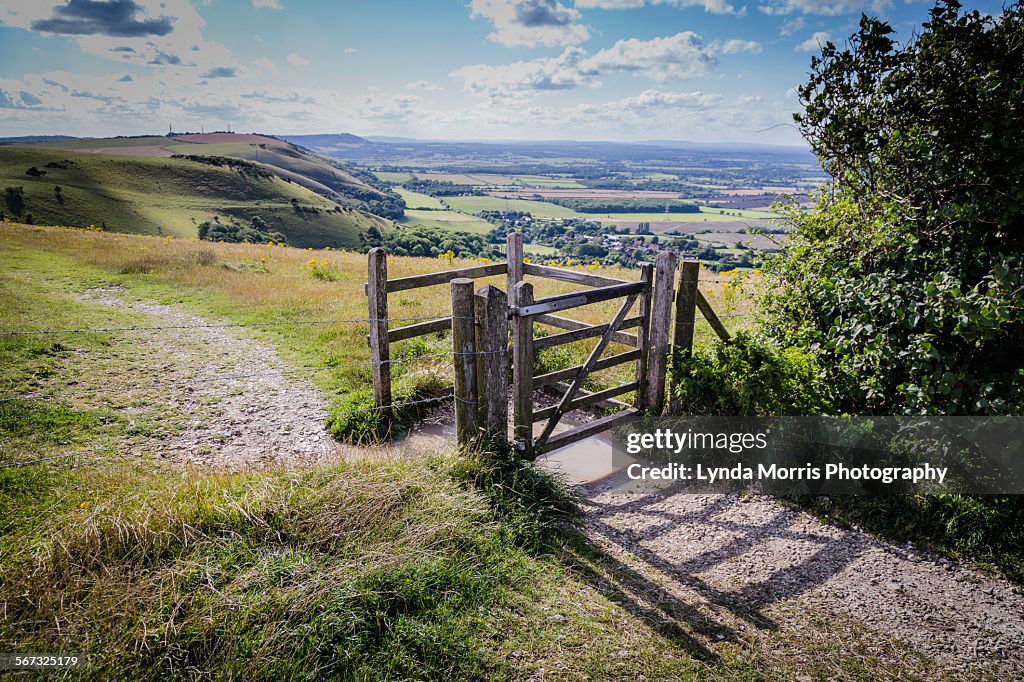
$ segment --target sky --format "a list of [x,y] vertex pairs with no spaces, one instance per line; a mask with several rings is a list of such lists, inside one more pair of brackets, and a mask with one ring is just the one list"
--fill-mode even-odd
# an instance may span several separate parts
[[[800,108],[795,88],[806,80],[811,58],[827,40],[840,45],[855,31],[862,12],[887,19],[905,41],[927,16],[930,0],[374,0],[0,0],[0,136],[51,134],[102,136],[226,129],[274,134],[345,133],[439,139],[671,140],[800,144],[791,115]],[[966,6],[997,15],[1002,2],[967,2]]]

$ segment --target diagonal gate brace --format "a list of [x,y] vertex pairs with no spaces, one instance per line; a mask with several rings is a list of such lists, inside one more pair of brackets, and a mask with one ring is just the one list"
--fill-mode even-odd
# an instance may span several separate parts
[[536,446],[541,449],[546,443],[555,427],[587,377],[591,372],[605,349],[623,322],[637,298],[637,294],[633,294],[626,299],[613,320],[576,375],[570,387],[560,400],[553,413],[548,420],[542,433],[536,441]]

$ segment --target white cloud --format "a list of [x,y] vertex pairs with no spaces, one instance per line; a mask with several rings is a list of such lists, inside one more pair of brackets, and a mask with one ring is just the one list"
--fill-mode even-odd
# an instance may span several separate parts
[[699,7],[710,13],[717,14],[745,14],[745,6],[739,10],[726,0],[576,0],[575,7],[614,10],[641,8],[646,5],[669,5],[684,8]]
[[600,51],[582,63],[583,70],[600,72],[619,71],[632,72],[647,76],[659,82],[670,80],[681,80],[706,75],[717,63],[712,51],[704,46],[700,36],[692,32],[682,32],[672,36],[644,41],[634,38],[618,41],[609,48]]
[[576,45],[589,39],[590,33],[586,26],[579,24],[580,13],[575,9],[567,7],[556,0],[470,0],[471,18],[484,18],[492,22],[495,30],[488,35],[488,39],[506,46],[528,47]]
[[803,16],[797,16],[783,22],[780,28],[779,35],[783,37],[786,37],[795,33],[803,29],[806,25],[807,21]]
[[357,52],[357,48],[347,47],[342,51],[346,54],[352,54]]
[[772,15],[785,15],[796,13],[834,16],[865,11],[881,12],[891,6],[891,0],[768,0],[767,4],[758,6],[761,12]]
[[431,92],[441,91],[442,89],[439,85],[423,80],[418,80],[406,84],[404,88],[411,90],[417,90]]
[[762,53],[762,47],[760,43],[751,40],[731,39],[720,43],[716,41],[710,44],[709,47],[712,51],[719,52],[723,54],[736,54],[744,52],[758,53]]
[[259,9],[266,9],[281,10],[283,7],[278,0],[252,0],[252,7]]
[[815,32],[811,37],[797,45],[794,50],[804,52],[815,52],[820,50],[825,44],[831,40],[831,35],[827,32]]
[[601,50],[590,56],[582,48],[568,47],[557,57],[522,61],[497,66],[482,64],[463,67],[452,72],[451,77],[463,81],[465,91],[493,98],[504,98],[523,93],[574,89],[586,85],[599,86],[598,77],[616,72],[633,74],[649,78],[659,83],[683,80],[706,75],[718,64],[713,49],[704,46],[700,36],[691,32],[683,32],[672,36],[644,41],[637,39],[620,40],[607,49]]
[[170,75],[191,73],[193,78],[210,69],[239,68],[230,51],[221,44],[206,40],[203,34],[205,22],[188,0],[122,0],[114,8],[98,2],[42,2],[38,0],[5,0],[0,16],[0,22],[8,26],[48,34],[62,35],[76,41],[83,52],[125,64],[158,67]]
[[311,63],[307,59],[295,53],[289,53],[286,58],[289,63],[295,66],[307,66]]

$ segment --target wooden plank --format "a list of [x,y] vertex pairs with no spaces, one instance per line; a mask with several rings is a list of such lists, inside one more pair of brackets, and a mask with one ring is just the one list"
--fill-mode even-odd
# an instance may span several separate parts
[[553,435],[544,445],[538,448],[540,454],[544,454],[610,429],[626,421],[636,417],[640,414],[638,410],[632,408],[600,418],[584,425],[562,433]]
[[627,297],[614,317],[607,330],[602,336],[573,380],[569,390],[562,397],[544,428],[537,442],[542,445],[550,436],[559,419],[567,410],[577,390],[581,388],[584,380],[590,373],[606,347],[610,343],[611,337],[624,320],[637,298],[637,293]]
[[[533,339],[533,319],[526,316],[517,316],[512,318],[511,323],[513,338],[513,436],[516,446],[528,457],[532,457],[533,449],[532,424],[532,382],[534,358]],[[533,285],[528,282],[519,282],[513,290],[514,305],[530,305],[533,301]]]
[[[622,394],[637,390],[640,386],[640,382],[635,381],[596,392],[587,392],[569,402],[563,413],[593,405]],[[556,405],[533,412],[533,422],[538,422],[546,419],[551,420],[557,415],[561,416],[558,412],[558,406]],[[543,447],[543,441],[539,442]]]
[[367,283],[369,331],[369,341],[371,358],[374,399],[384,418],[390,419],[392,415],[391,404],[391,383],[388,335],[387,268],[387,253],[381,248],[377,247],[368,251],[368,279]]
[[[623,364],[640,358],[642,354],[640,349],[633,350],[603,358],[596,363],[591,372],[599,371]],[[564,369],[533,377],[534,388],[553,384],[572,378],[584,365]]]
[[[573,331],[592,327],[592,325],[556,315],[542,314],[535,317],[535,322],[554,327]],[[612,341],[626,345],[636,346],[638,341],[636,335],[625,333],[618,331],[613,336]],[[634,327],[636,322],[640,318],[631,318],[620,325],[620,330]]]
[[705,318],[723,341],[728,342],[731,338],[729,333],[724,326],[702,293],[698,289],[696,297],[696,304]]
[[637,348],[642,351],[636,363],[635,374],[636,379],[641,385],[636,393],[634,406],[638,409],[645,409],[646,405],[648,376],[647,375],[647,366],[649,351],[650,325],[651,307],[653,295],[654,265],[650,263],[644,263],[640,265],[641,273],[640,281],[647,283],[646,291],[640,296],[640,322],[637,333]]
[[523,260],[524,256],[522,236],[519,232],[512,232],[506,236],[507,291],[509,296],[513,296],[516,285],[524,279],[524,264]]
[[[594,404],[589,407],[595,407],[599,409],[614,410],[619,410],[634,407],[628,403],[612,398],[607,398]],[[569,389],[569,383],[559,382],[552,386],[552,388],[563,393]],[[580,389],[577,395],[592,395],[591,392]]]
[[418,275],[391,280],[387,282],[387,292],[392,293],[409,289],[446,284],[456,278],[475,278],[505,274],[507,269],[506,262],[472,267]]
[[[608,331],[609,323],[604,325],[584,326],[573,331],[535,339],[534,344],[535,351],[602,335]],[[612,341],[628,345],[637,346],[638,336],[624,333],[615,330],[612,335]],[[635,317],[623,322],[619,329],[626,328],[634,328],[640,326],[642,317]]]
[[477,394],[476,332],[474,318],[473,280],[469,278],[458,278],[451,281],[452,337],[455,375],[454,386],[454,403],[456,438],[457,444],[463,447],[468,446],[476,436],[477,430],[476,416],[478,403]]
[[580,284],[588,286],[599,287],[629,283],[628,281],[560,268],[530,263],[523,263],[523,270],[525,274]]
[[506,315],[508,305],[507,294],[496,287],[488,285],[478,290],[475,297],[475,315],[477,322],[477,372],[479,409],[478,424],[488,437],[507,441],[508,435],[508,320]]
[[[673,334],[673,353],[678,354],[683,353],[688,354],[692,352],[695,323],[695,315],[700,267],[699,261],[691,260],[685,260],[681,266],[675,304],[675,320]],[[680,400],[675,394],[675,379],[673,378],[669,408],[669,413],[677,416],[680,412]]]
[[651,312],[650,333],[647,367],[648,378],[645,405],[656,414],[661,414],[664,403],[669,346],[669,331],[671,324],[672,308],[676,262],[676,255],[671,252],[662,252],[658,257],[655,266],[655,278]]
[[388,330],[388,342],[391,343],[428,334],[446,331],[452,328],[453,317],[447,317],[442,319],[409,325]]
[[642,293],[646,285],[642,282],[632,282],[554,296],[538,300],[527,306],[518,306],[514,311],[515,316],[533,316],[577,307]]

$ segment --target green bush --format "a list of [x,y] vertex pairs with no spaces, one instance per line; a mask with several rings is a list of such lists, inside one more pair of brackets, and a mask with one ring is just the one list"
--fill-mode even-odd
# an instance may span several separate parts
[[813,356],[806,351],[791,347],[778,347],[742,331],[728,343],[720,343],[707,350],[697,350],[693,354],[677,353],[672,359],[675,393],[684,414],[740,416],[809,415],[826,413],[828,409],[818,375],[818,369]]

